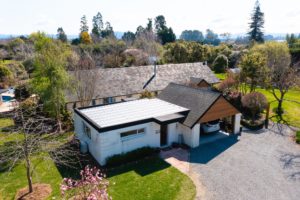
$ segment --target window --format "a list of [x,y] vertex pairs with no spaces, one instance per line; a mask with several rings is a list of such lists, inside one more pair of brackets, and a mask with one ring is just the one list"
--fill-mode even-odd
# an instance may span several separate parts
[[104,104],[110,104],[115,102],[115,98],[113,97],[107,97],[109,98],[104,98],[103,101]]
[[83,125],[83,130],[86,136],[90,139],[91,139],[91,130],[84,122]]
[[144,134],[145,132],[145,128],[143,128],[141,129],[133,130],[124,132],[120,134],[121,138],[129,137],[134,136],[141,134]]

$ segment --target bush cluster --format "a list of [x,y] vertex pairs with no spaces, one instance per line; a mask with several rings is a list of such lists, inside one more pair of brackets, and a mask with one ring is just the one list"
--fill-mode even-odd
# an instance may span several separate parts
[[154,154],[158,153],[158,149],[149,147],[143,147],[124,154],[115,155],[108,158],[107,157],[107,162],[106,166],[108,167],[112,167],[119,166],[119,165],[134,161],[139,160],[148,156],[154,155]]

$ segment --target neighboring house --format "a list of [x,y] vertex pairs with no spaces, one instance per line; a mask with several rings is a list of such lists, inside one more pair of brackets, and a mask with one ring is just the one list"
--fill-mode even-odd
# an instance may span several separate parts
[[164,147],[172,145],[172,143],[183,143],[193,148],[199,146],[200,136],[201,124],[210,121],[223,118],[229,118],[232,122],[232,133],[239,133],[240,129],[240,112],[233,106],[219,93],[206,88],[193,88],[188,86],[171,83],[154,99],[143,99],[117,103],[106,105],[101,105],[75,109],[74,118],[75,132],[82,144],[87,144],[89,151],[93,156],[101,165],[105,165],[107,158],[114,155],[128,152],[138,148],[147,146],[154,147]]
[[[146,90],[157,94],[165,88],[168,84],[172,82],[180,84],[189,85],[191,76],[200,79],[205,79],[210,84],[218,83],[219,81],[207,65],[200,63],[185,63],[181,64],[175,64],[157,65],[154,73],[154,66],[141,66],[133,67],[111,68],[106,68],[93,69],[98,76],[95,82],[95,88],[94,97],[90,104],[93,105],[107,104],[122,101],[122,99],[133,98],[139,98],[141,93],[142,93]],[[77,97],[74,95],[68,95],[67,102],[67,106],[69,109],[74,108],[79,106]],[[151,79],[148,85],[144,89],[143,86]],[[86,73],[86,71],[82,69],[81,73]]]

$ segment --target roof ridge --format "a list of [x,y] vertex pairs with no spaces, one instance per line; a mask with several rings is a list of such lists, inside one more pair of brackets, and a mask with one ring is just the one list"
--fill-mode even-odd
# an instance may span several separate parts
[[[189,86],[185,85],[172,82],[171,81],[169,85],[174,84],[172,85],[176,85],[182,87],[188,88],[192,90],[211,93],[222,94],[220,92],[209,90],[201,88],[196,88]],[[205,80],[204,78],[203,80]]]

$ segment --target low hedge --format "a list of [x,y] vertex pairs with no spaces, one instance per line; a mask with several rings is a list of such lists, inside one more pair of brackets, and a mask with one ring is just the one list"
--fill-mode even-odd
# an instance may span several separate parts
[[108,158],[107,159],[106,166],[109,167],[113,167],[117,166],[130,162],[142,159],[146,157],[154,155],[158,153],[160,151],[156,148],[146,147],[144,147],[126,153],[112,156]]
[[264,128],[264,121],[261,121],[263,120],[257,122],[254,124],[253,124],[249,121],[243,119],[242,121],[241,119],[241,125],[242,123],[243,127],[248,128],[250,130],[255,130],[253,131],[257,130],[260,130]]
[[296,134],[296,141],[299,145],[300,143],[300,131],[297,131]]

